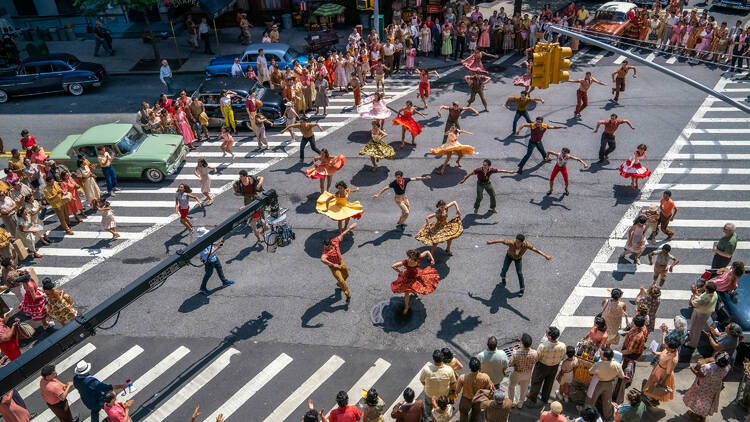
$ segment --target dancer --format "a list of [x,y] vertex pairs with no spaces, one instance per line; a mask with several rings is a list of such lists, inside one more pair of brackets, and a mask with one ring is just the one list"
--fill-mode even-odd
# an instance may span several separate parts
[[337,191],[334,195],[326,191],[321,194],[317,200],[316,206],[316,210],[320,213],[327,216],[338,223],[339,231],[343,233],[349,223],[351,218],[360,219],[363,213],[363,208],[359,201],[352,202],[348,202],[348,197],[350,193],[359,191],[359,187],[349,188],[344,181],[339,181],[335,186]]
[[604,132],[603,132],[600,140],[599,161],[601,163],[608,159],[608,155],[615,150],[616,146],[615,137],[614,133],[621,124],[627,124],[633,131],[635,128],[629,120],[620,119],[619,120],[617,114],[612,113],[609,120],[599,120],[593,132],[596,133],[601,125],[604,125]]
[[114,214],[112,211],[110,203],[107,201],[96,201],[92,204],[95,209],[101,212],[101,224],[102,228],[112,234],[113,239],[121,237],[120,235],[116,230],[116,222]]
[[647,217],[644,215],[640,215],[635,219],[634,223],[628,231],[626,244],[623,252],[619,257],[619,259],[623,259],[627,254],[634,254],[634,260],[635,264],[639,264],[641,255],[645,249],[647,225],[646,227]]
[[639,189],[638,180],[648,177],[651,173],[648,168],[640,163],[641,160],[647,160],[646,151],[648,146],[644,144],[639,144],[636,150],[630,158],[620,165],[620,174],[622,177],[631,179],[631,187],[634,189]]
[[504,106],[509,110],[511,110],[511,103],[515,103],[516,108],[513,123],[511,135],[516,135],[517,121],[522,117],[525,119],[527,123],[532,123],[527,110],[529,103],[539,101],[544,105],[544,100],[540,98],[530,98],[527,91],[522,91],[519,97],[508,97]]
[[562,174],[565,185],[565,190],[564,195],[569,195],[569,189],[568,191],[569,181],[567,167],[567,162],[569,158],[582,164],[584,169],[588,168],[588,164],[578,157],[570,155],[570,149],[566,147],[563,147],[560,153],[552,151],[548,151],[545,158],[545,161],[550,161],[550,156],[556,156],[556,162],[549,180],[550,188],[546,195],[551,195],[553,191],[554,181],[558,173]]
[[462,184],[471,176],[476,175],[477,179],[476,198],[474,204],[474,213],[477,214],[483,197],[483,193],[486,189],[490,198],[490,211],[493,213],[497,213],[496,206],[496,199],[494,189],[491,183],[490,176],[497,173],[515,174],[515,171],[505,170],[501,170],[491,167],[491,161],[488,159],[484,159],[481,167],[476,169],[472,172],[467,174],[458,184]]
[[[461,107],[458,102],[454,101],[451,106],[441,105],[438,109],[437,113],[440,118],[441,116],[441,110],[445,109],[448,110],[448,115],[444,129],[444,133],[448,131],[453,124],[459,129],[461,129],[459,122],[459,119],[463,111],[472,111],[477,117],[479,113],[477,110],[471,107]],[[445,133],[443,139],[443,145],[447,140],[447,136]]]
[[300,162],[304,162],[304,152],[305,148],[308,143],[313,151],[320,154],[321,152],[316,145],[313,129],[316,127],[321,131],[323,131],[322,127],[316,122],[307,122],[304,117],[300,117],[300,120],[296,123],[288,126],[280,131],[279,133],[283,133],[285,131],[290,131],[297,127],[300,130],[302,137],[300,145]]
[[409,182],[416,181],[429,180],[431,176],[424,176],[409,178],[403,177],[403,172],[399,170],[395,172],[395,180],[381,189],[377,194],[373,195],[373,198],[376,199],[383,193],[390,188],[394,190],[394,200],[396,204],[401,210],[401,216],[397,222],[396,227],[402,230],[405,229],[406,224],[405,222],[410,213],[410,204],[406,192],[406,187]]
[[393,159],[395,156],[395,149],[382,140],[387,136],[387,133],[381,129],[376,121],[372,121],[370,133],[371,135],[371,140],[366,143],[359,152],[359,155],[369,155],[372,165],[372,172],[377,171],[377,161],[384,158]]
[[401,140],[400,149],[404,148],[405,135],[407,128],[412,135],[412,145],[416,147],[415,137],[420,134],[422,130],[422,126],[411,117],[415,113],[425,118],[426,116],[415,108],[410,100],[407,100],[405,106],[398,110],[397,116],[393,120],[393,125],[401,125]]
[[454,152],[457,154],[456,166],[461,167],[460,161],[464,154],[472,155],[475,149],[471,146],[461,144],[458,140],[459,134],[464,134],[473,135],[473,133],[459,129],[454,124],[446,134],[448,138],[447,142],[438,147],[430,149],[431,153],[437,156],[446,155],[445,161],[441,167],[440,172],[442,176]]
[[225,157],[228,152],[233,160],[234,155],[231,149],[234,144],[234,139],[230,133],[228,126],[222,126],[218,137],[223,140],[222,141],[220,148],[223,153],[222,157]]
[[500,57],[496,55],[485,52],[480,51],[475,49],[468,57],[462,60],[463,66],[468,70],[472,72],[488,73],[485,69],[482,61],[482,57],[485,56],[491,57],[496,59]]
[[428,71],[425,67],[418,70],[418,74],[420,79],[418,87],[418,96],[423,102],[425,108],[429,108],[425,100],[430,96],[430,90],[429,75],[433,73],[438,80],[440,77],[439,73],[435,70]]
[[619,104],[618,103],[620,92],[624,92],[626,87],[626,76],[629,70],[633,70],[633,78],[635,79],[637,76],[637,68],[629,65],[626,59],[616,71],[612,73],[612,82],[616,85],[612,88],[612,92],[614,96],[612,100],[615,104]]
[[204,158],[200,158],[194,171],[194,175],[200,180],[201,187],[201,191],[204,196],[204,204],[207,206],[211,205],[214,201],[210,193],[211,189],[210,184],[211,184],[211,180],[209,175],[209,171],[217,172],[217,168],[209,166],[207,162]]
[[233,110],[232,103],[232,97],[237,97],[237,95],[234,91],[222,89],[220,99],[220,109],[225,122],[226,128],[231,127],[235,135],[239,134],[238,133],[236,127],[236,123]]
[[[380,92],[383,94],[385,93],[384,86],[384,79],[386,70],[389,71],[392,69],[390,67],[386,66],[381,62],[376,60],[371,70],[374,76],[376,84],[376,92]],[[380,90],[382,87],[382,91]]]
[[[321,194],[326,191],[329,191],[332,181],[332,175],[344,166],[346,159],[344,155],[339,155],[335,157],[331,156],[326,148],[322,148],[320,155],[313,158],[313,167],[307,169],[305,173],[306,177],[313,179],[320,179],[320,190]],[[324,190],[324,180],[326,182],[326,186]]]
[[581,112],[588,106],[588,91],[592,84],[595,83],[604,86],[608,85],[594,78],[593,79],[591,72],[586,72],[584,79],[579,79],[564,81],[566,82],[579,84],[577,91],[577,104],[574,113],[574,118],[581,119]]
[[383,94],[377,91],[374,95],[367,97],[362,104],[356,109],[362,119],[363,118],[377,121],[381,129],[383,128],[385,119],[389,118],[393,114],[387,106],[383,98]]
[[255,130],[256,138],[258,147],[253,150],[253,152],[258,152],[265,149],[269,149],[266,132],[266,123],[272,123],[261,114],[257,114],[255,118],[256,125]]
[[191,221],[188,217],[188,213],[190,209],[189,202],[191,198],[198,202],[198,206],[203,206],[202,202],[196,195],[192,194],[191,188],[185,184],[180,184],[178,187],[175,199],[175,213],[180,215],[180,223],[184,225],[188,230],[188,232],[192,232],[193,229]]
[[437,270],[429,266],[423,269],[419,267],[421,260],[428,256],[432,265],[436,264],[434,258],[428,250],[421,253],[417,249],[407,250],[407,259],[395,263],[391,266],[399,275],[397,279],[391,283],[391,289],[393,293],[404,293],[404,308],[401,315],[406,315],[409,310],[410,297],[412,294],[416,297],[420,294],[425,295],[434,292],[440,280]]
[[518,168],[518,174],[522,174],[524,166],[533,152],[534,148],[537,148],[547,162],[552,161],[548,158],[542,142],[542,138],[547,129],[568,129],[568,127],[563,125],[549,125],[543,122],[543,117],[539,116],[536,119],[535,123],[526,123],[521,126],[515,134],[517,137],[526,126],[530,129],[531,133],[526,153],[519,163]]
[[501,272],[501,282],[502,286],[506,286],[506,275],[511,263],[514,263],[518,278],[520,290],[518,296],[523,296],[525,289],[524,279],[522,271],[522,258],[526,251],[530,250],[542,256],[548,261],[553,259],[553,257],[544,253],[536,248],[526,240],[524,234],[518,234],[514,239],[499,239],[487,241],[487,245],[502,243],[508,247]]
[[357,224],[354,223],[346,229],[340,232],[340,234],[334,238],[323,242],[323,249],[321,257],[321,262],[328,266],[332,274],[337,281],[337,285],[346,297],[346,304],[349,305],[351,301],[351,292],[346,281],[349,275],[348,268],[343,260],[339,245],[344,236],[356,228]]
[[[439,200],[436,205],[436,211],[425,217],[426,223],[419,231],[415,237],[415,239],[427,245],[431,246],[431,252],[434,256],[438,243],[447,242],[445,253],[452,256],[451,247],[452,241],[462,235],[463,229],[460,210],[456,201],[453,201],[447,204],[443,200]],[[448,220],[448,209],[455,206],[456,214],[452,219]],[[436,221],[433,223],[429,222],[433,217]]]
[[526,54],[527,58],[516,66],[521,67],[526,66],[526,70],[524,74],[514,77],[513,84],[517,86],[522,86],[529,94],[533,91],[535,87],[531,85],[532,80],[533,62],[533,55]]
[[479,72],[475,72],[470,75],[464,76],[464,79],[471,89],[471,94],[469,97],[469,102],[466,103],[466,107],[469,107],[479,95],[479,99],[481,99],[484,107],[484,111],[491,111],[487,107],[487,101],[484,97],[484,87],[488,82],[492,80],[489,76],[479,74]]

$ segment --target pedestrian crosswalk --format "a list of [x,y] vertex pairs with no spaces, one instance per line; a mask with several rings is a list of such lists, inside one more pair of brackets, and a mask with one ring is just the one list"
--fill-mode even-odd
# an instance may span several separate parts
[[[268,130],[269,150],[256,151],[257,141],[249,132],[238,135],[233,149],[234,157],[224,154],[220,149],[220,142],[214,139],[200,144],[198,150],[189,152],[185,161],[177,173],[170,176],[162,183],[157,185],[134,181],[119,181],[123,190],[108,199],[114,212],[120,239],[112,239],[110,234],[101,229],[101,215],[87,210],[90,214],[88,218],[72,227],[75,235],[67,235],[59,228],[57,217],[49,210],[43,218],[53,242],[50,246],[38,246],[43,258],[31,260],[24,264],[33,265],[39,275],[49,276],[60,285],[64,284],[161,228],[176,221],[174,195],[178,184],[185,183],[200,197],[199,178],[194,173],[198,160],[202,158],[208,161],[209,166],[216,167],[219,171],[211,175],[213,195],[226,191],[237,178],[240,170],[245,170],[254,175],[265,170],[291,155],[295,155],[299,149],[301,136],[298,130],[293,140],[289,133]],[[319,123],[324,131],[315,133],[316,139],[321,140],[358,118],[352,93],[332,92],[330,96],[331,104],[326,115],[309,115],[310,119]],[[414,76],[396,74],[386,80],[385,101],[390,103],[416,91],[418,79]],[[362,97],[375,93],[375,85],[371,82],[362,88]],[[442,74],[458,70],[458,66]]]
[[[357,349],[339,348],[334,353],[326,346],[290,347],[283,351],[270,344],[221,344],[215,348],[190,338],[187,345],[173,339],[128,338],[97,336],[54,364],[59,378],[63,383],[72,380],[75,364],[83,358],[92,365],[91,374],[101,381],[110,384],[124,384],[131,379],[132,387],[116,391],[118,401],[135,400],[130,413],[134,420],[153,422],[189,419],[195,407],[200,405],[200,421],[213,422],[220,413],[226,421],[298,422],[307,409],[307,399],[313,399],[317,409],[325,409],[326,414],[336,407],[335,398],[339,391],[347,391],[351,405],[362,401],[362,392],[374,387],[386,404],[385,421],[393,422],[389,415],[395,403],[399,402],[406,387],[412,388],[418,398],[423,389],[419,379],[422,366],[430,356],[406,352],[370,352]],[[54,420],[54,415],[43,403],[39,390],[39,377],[34,377],[18,389],[30,410],[38,413],[32,422],[48,422]],[[91,420],[77,390],[72,390],[68,398],[73,415],[86,422]]]
[[[629,257],[619,259],[626,242],[627,232],[639,211],[659,202],[665,190],[671,190],[678,212],[670,227],[676,233],[670,242],[671,252],[680,262],[668,276],[662,291],[656,326],[663,322],[671,327],[673,317],[685,311],[690,294],[689,287],[711,264],[714,243],[721,237],[724,224],[730,221],[736,225],[739,239],[746,239],[750,224],[744,211],[750,204],[750,170],[745,164],[750,156],[750,145],[745,138],[750,130],[750,121],[743,112],[708,97],[703,103],[657,166],[653,167],[651,176],[641,188],[640,194],[614,229],[560,310],[552,324],[565,330],[563,338],[570,342],[578,341],[593,324],[594,315],[600,312],[602,299],[609,297],[612,288],[622,288],[626,300],[634,299],[640,286],[649,286],[653,279],[653,266],[648,264],[647,253],[659,249],[664,243],[665,234],[659,234],[655,243],[649,241],[638,265]],[[723,93],[742,92],[750,87],[750,82],[736,78],[722,77],[713,89]],[[750,242],[739,241],[734,256],[734,260],[740,259],[750,247]],[[631,316],[634,302],[625,301]]]

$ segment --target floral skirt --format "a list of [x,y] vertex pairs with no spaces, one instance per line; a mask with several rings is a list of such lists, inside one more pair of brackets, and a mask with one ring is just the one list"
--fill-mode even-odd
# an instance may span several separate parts
[[415,237],[415,239],[427,245],[431,246],[457,238],[461,236],[463,232],[463,228],[461,220],[457,215],[454,218],[443,223],[435,222],[425,223]]
[[393,147],[389,145],[382,141],[372,139],[359,150],[359,155],[367,155],[377,159],[381,159],[385,158],[392,159],[395,157],[395,151]]

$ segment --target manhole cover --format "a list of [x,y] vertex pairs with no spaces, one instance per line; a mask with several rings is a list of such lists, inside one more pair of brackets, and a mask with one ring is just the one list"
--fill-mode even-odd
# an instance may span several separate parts
[[409,312],[405,315],[402,313],[404,308],[404,300],[402,296],[398,296],[386,301],[378,302],[371,310],[370,315],[373,325],[381,327],[387,332],[396,332],[405,333],[415,330],[423,324],[426,318],[426,310],[423,304],[419,298],[411,296]]

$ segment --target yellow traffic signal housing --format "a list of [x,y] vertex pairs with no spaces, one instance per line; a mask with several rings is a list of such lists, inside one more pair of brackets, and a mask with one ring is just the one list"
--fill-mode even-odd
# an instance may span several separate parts
[[549,87],[550,80],[551,60],[551,56],[546,44],[537,44],[533,58],[532,77],[531,85],[538,88],[545,89]]
[[550,83],[557,84],[563,81],[569,81],[569,72],[566,70],[570,69],[571,63],[567,58],[572,57],[572,50],[568,47],[561,47],[556,43],[551,46],[551,67],[550,71],[551,77]]
[[357,9],[360,10],[372,10],[374,9],[373,4],[373,0],[357,0],[356,5],[357,3]]

